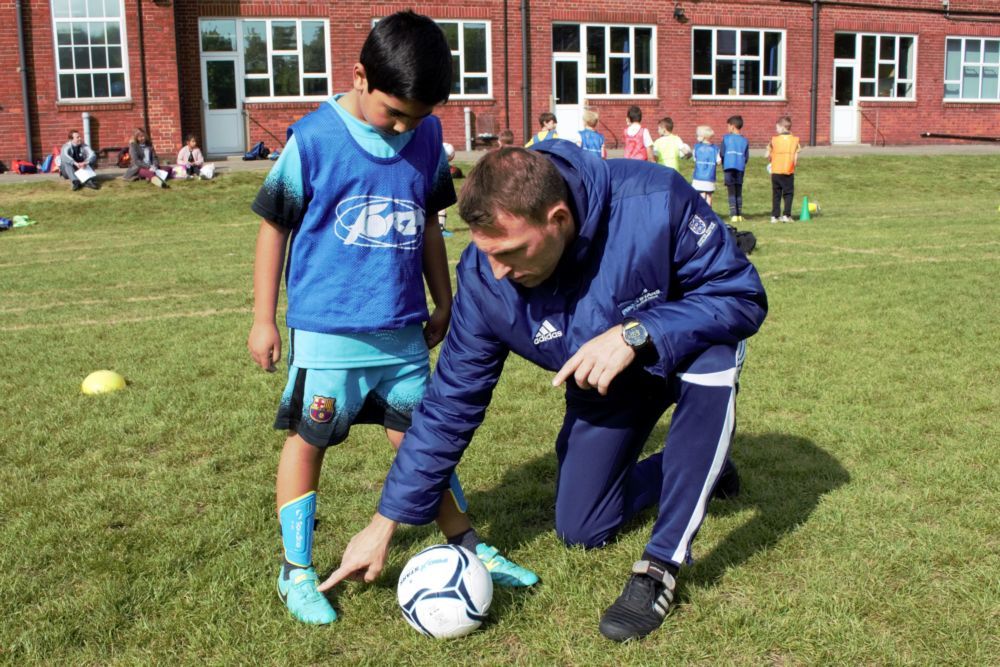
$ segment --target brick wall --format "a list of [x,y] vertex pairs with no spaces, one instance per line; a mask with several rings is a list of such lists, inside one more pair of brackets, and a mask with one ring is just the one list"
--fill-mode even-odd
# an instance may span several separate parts
[[[37,161],[65,142],[69,128],[83,130],[82,114],[87,111],[91,116],[91,143],[96,150],[125,145],[134,128],[146,125],[144,116],[148,108],[149,136],[163,157],[171,160],[180,144],[179,93],[173,8],[169,5],[156,5],[148,0],[124,0],[124,10],[131,100],[106,103],[71,103],[59,102],[50,1],[23,2],[33,150]],[[8,163],[12,157],[25,157],[25,141],[20,77],[16,69],[17,57],[16,23],[13,2],[6,0],[0,4],[0,53],[3,59],[0,79],[0,159]],[[141,54],[145,50],[147,85],[143,86]],[[141,50],[139,22],[140,10],[143,17]]]
[[[373,19],[408,7],[437,19],[460,18],[491,21],[493,100],[452,100],[439,110],[447,141],[464,148],[464,106],[499,130],[509,126],[518,141],[523,141],[523,101],[530,98],[529,129],[535,129],[537,114],[552,105],[552,21],[656,25],[657,57],[656,99],[589,100],[602,117],[602,130],[614,146],[624,126],[626,108],[636,102],[644,111],[644,123],[654,131],[657,118],[670,114],[680,135],[692,141],[696,124],[709,124],[722,133],[727,117],[737,112],[745,117],[747,134],[754,146],[766,144],[777,116],[792,115],[796,134],[806,140],[809,135],[812,11],[810,2],[771,0],[681,0],[687,20],[679,22],[673,18],[674,3],[645,0],[571,1],[529,4],[530,89],[525,89],[522,72],[520,3],[508,1],[506,17],[500,0],[438,2],[310,2],[302,0],[234,0],[227,2],[176,0],[158,5],[146,0],[125,0],[132,99],[125,103],[86,105],[58,103],[49,1],[25,2],[34,149],[38,158],[63,141],[68,128],[81,126],[80,113],[88,110],[94,118],[94,142],[98,148],[122,144],[134,126],[143,125],[144,101],[148,112],[151,135],[163,155],[170,157],[185,133],[203,136],[198,17],[326,18],[330,23],[332,91],[345,91],[351,86],[351,70]],[[866,0],[873,10],[827,0],[822,3],[816,139],[819,144],[830,143],[834,33],[859,31],[917,35],[916,101],[863,101],[861,133],[862,143],[921,143],[920,132],[997,135],[1000,124],[1000,104],[943,102],[944,42],[946,36],[1000,36],[996,0],[951,0],[949,17],[944,16],[940,0]],[[690,93],[692,27],[778,28],[786,31],[785,99],[779,101],[693,100]],[[13,0],[0,0],[0,160],[23,154],[25,146]],[[271,149],[284,140],[286,126],[315,107],[317,103],[255,103],[246,105],[248,142],[264,141]],[[140,62],[138,14],[142,11],[148,97],[144,98]]]

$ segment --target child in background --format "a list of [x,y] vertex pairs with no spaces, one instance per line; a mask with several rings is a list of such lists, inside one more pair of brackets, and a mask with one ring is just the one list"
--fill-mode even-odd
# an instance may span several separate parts
[[179,151],[176,162],[177,167],[183,167],[186,171],[185,176],[197,175],[205,162],[202,152],[198,146],[196,137],[193,135],[188,135],[185,145]]
[[514,137],[513,132],[509,129],[505,129],[500,132],[498,138],[498,148],[501,148],[509,146],[513,146],[514,142]]
[[629,122],[623,133],[625,149],[624,158],[653,161],[653,142],[649,133],[641,124],[642,116],[641,108],[634,105],[627,110],[627,118]]
[[[449,163],[449,174],[452,179],[465,177],[459,167],[450,164],[455,159],[455,148],[449,143],[444,143],[443,147],[446,158]],[[450,238],[454,234],[446,229],[447,217],[446,209],[443,209],[438,212],[438,219],[439,227],[444,238]]]
[[529,147],[539,142],[558,138],[556,131],[557,122],[556,117],[552,112],[544,112],[539,115],[539,124],[542,128],[539,132],[532,136],[530,140],[524,146]]
[[710,142],[715,133],[710,126],[703,125],[696,128],[697,143],[693,148],[693,157],[695,161],[694,171],[692,177],[692,187],[699,192],[711,207],[712,201],[712,194],[716,188],[716,166],[721,163],[719,148]]
[[[287,434],[277,467],[276,502],[284,555],[277,580],[278,595],[295,618],[309,624],[328,624],[336,619],[335,611],[319,588],[312,557],[317,495],[325,453],[348,437],[353,424],[381,425],[393,447],[399,448],[429,377],[429,350],[442,341],[449,326],[452,292],[444,243],[437,225],[425,223],[426,215],[444,209],[457,201],[443,151],[441,123],[431,112],[449,98],[452,53],[439,27],[429,18],[404,10],[377,21],[353,66],[351,90],[334,96],[291,126],[285,147],[251,206],[261,218],[254,264],[254,322],[246,344],[255,363],[271,372],[281,358],[281,338],[275,320],[283,268],[287,267],[288,380],[274,425]],[[437,521],[447,540],[475,552],[499,585],[532,586],[538,576],[511,563],[480,541],[468,518],[456,476],[452,478],[452,493],[442,493]],[[422,275],[436,308],[429,315]]]
[[669,117],[663,117],[658,124],[659,137],[653,144],[653,152],[657,163],[675,170],[679,169],[679,159],[690,157],[691,149],[679,136],[673,133],[673,120]]
[[724,181],[727,188],[730,214],[730,223],[734,224],[744,221],[742,214],[742,190],[745,171],[749,156],[749,145],[747,140],[741,133],[743,122],[742,116],[734,115],[727,119],[727,128],[728,132],[722,139],[721,146],[724,174]]
[[[780,222],[792,222],[791,214],[794,191],[794,175],[800,149],[799,138],[791,134],[792,122],[790,116],[782,116],[776,124],[777,135],[773,137],[768,145],[766,155],[769,162],[772,186],[772,209],[770,223],[779,223],[779,212],[781,215]],[[783,198],[784,202],[783,214],[779,209]]]
[[585,127],[580,133],[581,143],[581,148],[598,156],[603,159],[607,158],[605,142],[603,135],[596,131],[599,115],[594,111],[588,109],[584,111],[582,117]]

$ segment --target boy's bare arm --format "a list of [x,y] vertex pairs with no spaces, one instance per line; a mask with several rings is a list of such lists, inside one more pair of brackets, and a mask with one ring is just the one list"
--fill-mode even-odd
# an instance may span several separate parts
[[275,321],[280,282],[289,231],[262,219],[257,238],[254,267],[254,319],[247,343],[248,349],[255,363],[265,370],[273,372],[281,356],[281,339]]
[[425,233],[423,255],[423,273],[435,307],[424,330],[424,335],[428,348],[433,348],[443,340],[449,325],[452,300],[452,290],[444,240],[439,226],[432,223],[425,226]]

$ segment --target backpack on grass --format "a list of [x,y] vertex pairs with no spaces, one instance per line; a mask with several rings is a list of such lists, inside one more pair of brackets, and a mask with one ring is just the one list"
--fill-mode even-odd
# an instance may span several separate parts
[[757,243],[756,237],[752,232],[746,231],[739,231],[736,227],[727,224],[726,226],[733,236],[739,249],[746,255],[749,256],[755,248]]
[[253,147],[244,154],[243,160],[250,161],[250,160],[267,159],[270,152],[265,146],[263,141],[261,141],[256,143]]

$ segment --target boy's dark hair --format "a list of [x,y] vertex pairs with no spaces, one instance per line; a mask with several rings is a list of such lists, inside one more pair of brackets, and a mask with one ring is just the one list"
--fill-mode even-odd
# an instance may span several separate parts
[[185,139],[185,144],[191,142],[192,140],[197,141],[196,135],[192,134],[188,134]]
[[542,112],[539,116],[539,125],[543,127],[547,122],[553,121],[557,121],[555,114],[550,112]]
[[67,139],[72,140],[74,134],[78,134],[80,132],[79,131],[75,129],[70,129],[72,130],[69,130],[67,135]]
[[561,175],[551,161],[538,152],[516,147],[503,147],[482,157],[468,175],[459,197],[459,215],[471,228],[493,227],[498,211],[524,218],[531,224],[542,225],[546,223],[546,212],[555,204],[561,201],[570,202],[568,189]]
[[359,60],[365,71],[369,91],[378,90],[398,98],[417,101],[428,106],[433,106],[447,101],[452,87],[452,55],[444,34],[435,22],[429,18],[408,10],[395,13],[378,21],[369,34],[362,48]]
[[630,122],[641,122],[642,118],[642,113],[640,107],[633,105],[629,107],[627,113],[627,117]]
[[658,125],[666,128],[667,132],[672,132],[674,125],[672,118],[668,117],[664,117],[659,121]]
[[498,141],[501,146],[508,145],[512,145],[514,142],[514,137],[513,132],[509,129],[504,129],[499,133],[498,137]]
[[727,119],[727,124],[731,125],[737,129],[742,129],[743,125],[743,121],[742,116],[738,115],[733,115]]

